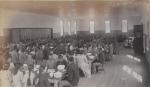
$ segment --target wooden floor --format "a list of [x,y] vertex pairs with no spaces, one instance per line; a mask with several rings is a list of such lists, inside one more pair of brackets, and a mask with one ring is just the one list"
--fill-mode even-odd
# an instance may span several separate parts
[[[126,56],[127,54],[134,55],[132,51],[130,50],[124,50],[118,55],[113,56],[113,60],[111,62],[107,62],[104,67],[105,67],[105,70],[94,75],[93,74],[91,78],[80,78],[79,87],[150,87],[150,82],[147,68],[145,63],[142,58],[143,57],[137,57],[141,59],[141,62],[139,62]],[[138,77],[142,77],[142,80],[140,79]]]

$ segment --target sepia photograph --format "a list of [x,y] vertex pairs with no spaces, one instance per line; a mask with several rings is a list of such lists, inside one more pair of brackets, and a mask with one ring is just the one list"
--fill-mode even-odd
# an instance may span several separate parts
[[150,87],[150,18],[150,0],[0,0],[0,87]]

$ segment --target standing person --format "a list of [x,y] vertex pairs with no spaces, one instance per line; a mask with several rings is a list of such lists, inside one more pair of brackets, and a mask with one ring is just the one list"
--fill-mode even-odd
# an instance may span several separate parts
[[49,52],[47,45],[45,48],[44,46],[43,55],[44,56],[43,59],[48,60],[49,55],[48,50]]
[[70,87],[74,87],[78,85],[79,81],[79,70],[78,66],[74,63],[74,59],[75,58],[72,57],[68,58],[68,61],[69,63],[67,67],[67,75],[65,79],[60,82],[60,87],[67,87],[65,86]]
[[37,47],[37,50],[35,55],[36,61],[37,64],[41,64],[43,60],[43,50],[39,47]]
[[27,87],[27,83],[28,75],[28,65],[27,64],[23,64],[22,70],[23,74],[23,78],[22,83],[23,83],[23,87]]
[[21,68],[20,63],[15,63],[15,66],[12,77],[12,87],[23,87],[23,74],[20,70],[20,66]]
[[118,48],[119,46],[117,41],[115,39],[114,44],[114,54],[119,54]]
[[9,69],[9,65],[10,67],[9,63],[7,63],[3,65],[3,70],[0,71],[0,87],[11,87],[11,83],[12,79],[11,73]]
[[105,46],[105,53],[106,61],[110,61],[109,52],[109,45],[107,43]]
[[101,64],[102,66],[102,70],[104,70],[104,67],[103,67],[105,59],[104,56],[103,48],[100,48],[99,51],[98,56],[98,60]]
[[25,64],[29,65],[33,65],[35,62],[35,60],[33,58],[33,54],[32,53],[28,53],[25,61]]
[[29,65],[28,69],[29,73],[28,76],[29,74],[27,83],[28,87],[34,87],[35,83],[34,81],[35,77],[35,73],[33,69],[34,69],[34,65]]
[[55,69],[56,67],[56,60],[52,57],[50,55],[46,63],[47,67],[47,69]]
[[23,78],[22,83],[23,81],[23,87],[33,87],[34,83],[33,80],[35,76],[33,69],[33,65],[29,65],[25,64],[23,66],[23,71],[22,69],[23,73]]
[[35,87],[49,87],[50,85],[48,81],[48,73],[47,75],[44,71],[45,67],[44,66],[40,66],[39,73],[35,78],[36,78]]
[[112,59],[113,53],[113,45],[111,43],[109,46],[110,50],[109,48],[110,52],[110,59]]
[[77,55],[75,51],[73,55],[72,55],[74,59],[74,63],[77,64],[78,64],[77,59]]
[[15,45],[12,52],[10,53],[11,55],[11,60],[13,64],[20,62],[19,61],[19,55],[17,51],[17,46]]
[[23,65],[24,64],[27,57],[26,53],[25,55],[25,50],[22,48],[19,54],[19,62]]

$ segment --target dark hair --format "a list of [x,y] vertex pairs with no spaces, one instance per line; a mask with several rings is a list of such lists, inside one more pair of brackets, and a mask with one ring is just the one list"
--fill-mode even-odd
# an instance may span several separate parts
[[73,62],[75,60],[73,59],[75,58],[71,57],[66,58],[69,60],[67,61]]
[[62,59],[63,57],[60,53],[58,56],[59,59]]
[[17,62],[19,63],[14,63],[14,65],[16,68],[20,68],[22,66],[21,63]]
[[17,45],[14,45],[13,49],[16,50],[17,50]]

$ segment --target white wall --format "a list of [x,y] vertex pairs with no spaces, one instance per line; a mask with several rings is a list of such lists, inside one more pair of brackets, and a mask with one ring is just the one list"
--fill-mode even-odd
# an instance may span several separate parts
[[1,16],[3,20],[1,23],[5,28],[53,28],[54,30],[54,32],[59,32],[59,26],[55,25],[57,24],[57,18],[55,17],[45,15],[33,14],[34,13],[21,12],[6,10],[1,10],[1,15],[3,16]]
[[[1,30],[5,28],[42,28],[52,28],[54,29],[54,33],[60,33],[60,20],[63,20],[64,22],[64,32],[67,33],[68,29],[67,25],[68,21],[71,21],[71,26],[73,25],[73,23],[75,20],[70,17],[71,18],[64,17],[66,18],[62,18],[54,16],[44,15],[32,13],[25,12],[21,12],[12,10],[5,10],[1,9],[0,12],[0,18],[1,18],[0,22],[0,26]],[[103,30],[104,32],[105,28],[105,20],[110,20],[111,28],[111,30],[121,30],[121,23],[123,19],[126,19],[128,22],[128,29],[133,29],[133,25],[140,24],[141,24],[141,15],[139,10],[137,9],[139,8],[123,7],[115,7],[110,9],[109,13],[101,13],[101,15],[97,15],[95,18],[91,19],[86,15],[79,16],[77,20],[76,18],[77,24],[77,30],[80,31],[89,31],[89,24],[90,20],[94,20],[95,22],[95,29],[96,31]],[[71,27],[72,29],[73,29],[73,27]],[[1,32],[0,35],[2,34]]]

